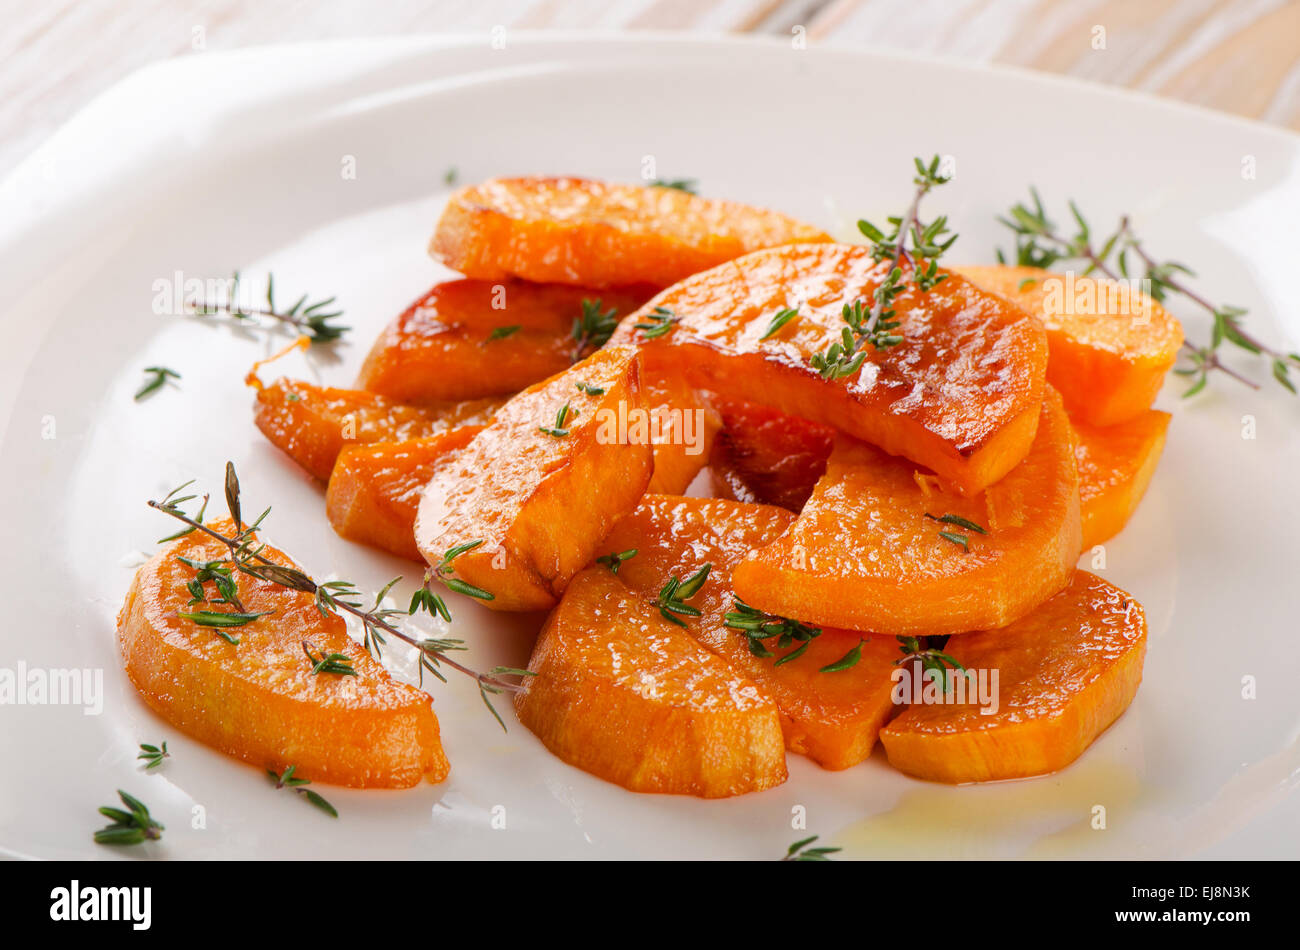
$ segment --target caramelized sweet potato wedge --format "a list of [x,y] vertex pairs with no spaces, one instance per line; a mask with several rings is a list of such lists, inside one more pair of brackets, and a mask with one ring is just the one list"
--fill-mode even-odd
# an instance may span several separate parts
[[431,255],[467,277],[497,281],[513,276],[536,282],[605,287],[644,283],[662,287],[754,250],[797,242],[830,240],[822,231],[778,213],[727,201],[702,198],[677,189],[607,183],[577,178],[497,178],[463,189],[452,196],[439,221],[430,246]]
[[[163,550],[138,570],[118,618],[119,643],[129,678],[151,708],[175,727],[224,753],[279,772],[293,764],[298,775],[316,781],[358,787],[402,788],[445,778],[449,768],[440,741],[439,725],[427,693],[395,680],[350,637],[341,618],[321,616],[311,596],[243,574],[236,574],[239,598],[247,613],[270,613],[244,625],[222,630],[239,641],[231,644],[210,627],[198,625],[181,614],[201,610],[229,613],[232,607],[190,603],[189,583],[196,571],[178,559],[206,562],[230,556],[227,547],[196,531]],[[342,653],[358,675],[312,674],[313,663],[304,652],[305,641],[316,655]],[[286,555],[268,546],[262,554],[281,565],[296,567]],[[222,533],[233,533],[233,524],[213,523]]]
[[970,671],[997,671],[997,709],[987,716],[976,702],[912,705],[882,730],[881,737],[891,765],[912,776],[947,783],[982,782],[1047,774],[1069,765],[1129,707],[1141,681],[1147,630],[1143,609],[1132,596],[1087,572],[1077,571],[1068,587],[1025,617],[1003,629],[975,633],[950,641],[946,650]]
[[1127,422],[1107,427],[1096,427],[1072,419],[1077,439],[1076,456],[1079,474],[1082,523],[1082,545],[1085,550],[1118,534],[1136,509],[1144,494],[1161,456],[1170,419],[1169,414],[1155,410],[1150,410]]
[[594,291],[585,288],[510,280],[494,282],[465,279],[439,283],[401,314],[376,339],[359,375],[357,386],[402,403],[423,404],[513,394],[564,369],[590,351],[592,342],[574,328],[582,316],[584,301],[611,322],[638,309],[653,293],[653,288]]
[[687,384],[681,376],[673,374],[645,380],[646,397],[652,421],[651,438],[653,446],[654,468],[648,492],[664,494],[683,494],[708,461],[720,423],[719,415],[701,394]]
[[338,535],[416,561],[422,561],[414,536],[414,528],[420,497],[425,486],[441,467],[450,464],[483,426],[462,426],[431,437],[400,442],[382,442],[348,447],[341,452],[330,477],[326,494],[327,517]]
[[797,512],[802,509],[825,470],[834,443],[835,431],[829,427],[792,416],[764,406],[714,396],[713,401],[721,416],[721,428],[709,461],[714,493],[718,496],[741,501],[775,505]]
[[[890,264],[874,262],[867,247],[832,244],[803,244],[757,252],[692,277],[663,292],[618,327],[613,340],[641,344],[649,374],[670,370],[684,373],[693,386],[832,426],[930,469],[962,494],[974,495],[1009,472],[1028,453],[1038,419],[1047,362],[1046,336],[1040,323],[1015,306],[953,275],[924,295],[912,284],[894,302],[901,343],[878,351],[866,344],[864,364],[849,377],[825,380],[808,360],[842,338],[844,306],[862,300],[868,307]],[[798,316],[773,330],[773,318],[784,308],[799,306]]]
[[[428,438],[357,445],[342,450],[332,472],[326,493],[327,515],[339,535],[417,561],[422,561],[415,540],[415,522],[421,493],[440,468],[449,465],[483,426],[462,426]],[[652,430],[654,469],[648,490],[672,494],[682,494],[705,464],[717,422],[716,413],[691,389],[679,383],[664,382],[646,390],[656,422]]]
[[255,408],[255,422],[266,437],[311,475],[323,482],[328,480],[340,451],[348,444],[406,440],[427,437],[462,425],[485,425],[505,400],[497,398],[419,407],[399,404],[375,393],[318,386],[310,383],[282,378],[258,389]]
[[[610,555],[635,549],[638,554],[618,564],[618,579],[651,601],[672,575],[685,580],[706,564],[712,565],[706,583],[688,603],[702,612],[699,618],[683,618],[691,636],[740,675],[751,680],[777,703],[787,749],[806,755],[828,769],[844,769],[870,756],[879,730],[893,710],[891,677],[898,654],[897,641],[829,628],[807,642],[807,647],[795,659],[780,661],[801,644],[779,647],[775,636],[765,642],[770,656],[755,656],[745,631],[726,626],[726,614],[738,610],[731,585],[731,569],[750,551],[776,540],[795,518],[782,508],[717,499],[647,495],[636,509],[617,524],[601,548]],[[861,660],[851,668],[829,673],[818,672],[841,659],[861,642]]]
[[977,285],[1000,296],[1041,320],[1046,329],[1049,345],[1048,381],[1061,393],[1071,417],[1096,426],[1108,426],[1134,419],[1150,408],[1169,369],[1173,366],[1184,337],[1180,322],[1151,297],[1124,284],[1100,278],[1058,274],[1031,267],[965,267],[957,270]]
[[746,602],[768,612],[813,623],[892,635],[941,635],[1002,626],[1023,616],[1069,583],[1080,547],[1079,493],[1073,435],[1059,397],[1048,387],[1034,444],[1025,460],[1004,479],[972,499],[945,492],[912,465],[863,443],[841,437],[813,494],[791,528],[777,541],[752,553],[735,568],[732,583]]
[[580,769],[634,791],[690,795],[711,798],[739,795],[779,785],[787,775],[777,706],[760,689],[696,643],[683,629],[662,618],[650,602],[632,591],[603,567],[592,567],[575,576],[547,622],[536,645],[528,668],[538,675],[527,678],[515,701],[519,718],[556,756]]
[[424,491],[416,519],[416,542],[422,556],[433,566],[443,565],[449,551],[473,544],[449,565],[456,579],[486,592],[485,605],[499,610],[531,610],[552,607],[570,579],[589,562],[614,521],[634,507],[650,482],[653,461],[637,351],[630,347],[606,347],[566,371],[533,386],[511,399],[451,463],[435,472]]

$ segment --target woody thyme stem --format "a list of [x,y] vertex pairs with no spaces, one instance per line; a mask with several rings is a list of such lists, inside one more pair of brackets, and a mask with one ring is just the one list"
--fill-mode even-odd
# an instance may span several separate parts
[[[408,634],[372,612],[334,598],[331,603],[367,624],[378,627],[424,653],[429,652],[420,640]],[[148,500],[148,505],[202,532],[225,545],[234,557],[244,543],[242,537],[230,538],[217,532],[177,510],[170,508],[155,500]],[[519,684],[511,683],[486,673],[480,673],[455,661],[442,652],[437,652],[436,661],[474,678],[480,686],[515,692],[522,688]],[[249,551],[245,555],[267,566],[284,571],[291,570],[254,551]],[[312,587],[303,593],[314,594],[317,587],[315,582],[307,578]]]

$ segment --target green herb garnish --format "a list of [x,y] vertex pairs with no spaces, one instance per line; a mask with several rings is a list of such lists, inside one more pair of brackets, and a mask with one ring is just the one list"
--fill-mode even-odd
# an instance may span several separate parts
[[[379,661],[385,634],[394,636],[418,650],[420,655],[421,685],[425,669],[430,670],[442,680],[439,668],[443,664],[474,678],[487,705],[492,708],[487,694],[519,690],[521,685],[499,678],[508,672],[480,673],[451,659],[446,653],[465,649],[461,640],[418,637],[398,627],[394,621],[408,612],[382,606],[383,599],[401,578],[395,578],[382,589],[369,609],[363,607],[356,584],[345,581],[334,581],[318,584],[301,570],[274,562],[263,553],[265,546],[258,543],[252,533],[265,517],[270,508],[252,525],[241,529],[234,535],[225,535],[187,515],[180,506],[194,497],[181,495],[185,485],[168,493],[162,500],[149,500],[148,505],[225,545],[229,550],[231,563],[238,572],[311,596],[323,617],[349,613],[363,624],[365,648]],[[425,605],[449,622],[451,616],[439,597],[412,599],[415,609]],[[239,505],[239,485],[232,466],[228,466],[227,499],[234,514]],[[477,541],[450,548],[444,556],[442,569],[448,572],[455,557],[484,543]],[[435,571],[426,572],[425,587],[429,584]],[[492,599],[492,594],[480,591],[481,599]],[[502,718],[493,711],[494,716],[500,723]],[[218,634],[230,638],[219,629]]]
[[302,641],[301,645],[304,652],[313,665],[311,671],[313,675],[328,674],[344,676],[354,676],[358,675],[352,664],[352,660],[344,654],[336,652],[315,654],[307,641]]
[[647,183],[647,187],[656,187],[665,188],[682,191],[694,195],[698,194],[697,187],[698,183],[696,179],[685,178],[677,179],[660,179],[656,178]]
[[271,319],[309,338],[312,343],[329,343],[338,339],[351,328],[329,322],[342,316],[342,310],[331,310],[336,298],[332,296],[312,303],[308,303],[308,295],[304,294],[288,309],[280,310],[275,303],[273,274],[268,274],[264,308],[244,308],[239,303],[241,280],[240,272],[234,272],[226,299],[207,301],[192,305],[194,314],[201,316],[220,315],[239,321],[252,321],[259,317]]
[[649,314],[633,325],[635,329],[641,330],[645,339],[655,339],[664,335],[670,331],[679,319],[671,309],[661,306],[655,306]]
[[[1188,279],[1196,276],[1193,270],[1178,261],[1160,260],[1148,252],[1134,231],[1127,215],[1121,217],[1115,230],[1094,245],[1092,228],[1073,200],[1067,204],[1074,223],[1074,233],[1067,236],[1048,218],[1037,190],[1030,188],[1030,203],[1017,203],[998,221],[1015,233],[1014,259],[1017,265],[1048,269],[1060,261],[1086,261],[1085,276],[1095,271],[1113,280],[1127,279],[1139,272],[1148,283],[1151,298],[1162,303],[1172,294],[1180,296],[1210,314],[1211,330],[1209,341],[1199,345],[1185,339],[1181,347],[1186,364],[1173,370],[1192,382],[1182,396],[1190,397],[1205,389],[1212,372],[1219,371],[1253,389],[1260,389],[1260,384],[1222,362],[1221,347],[1226,342],[1246,352],[1269,359],[1273,378],[1294,395],[1297,390],[1288,373],[1300,365],[1300,355],[1271,347],[1242,327],[1246,309],[1226,304],[1216,304],[1188,285]],[[1009,257],[998,248],[997,260],[1005,265]]]
[[638,549],[635,548],[616,553],[612,553],[601,556],[596,559],[597,563],[607,567],[612,573],[617,574],[622,563],[637,555]]
[[149,377],[145,383],[135,394],[134,399],[140,401],[163,387],[168,379],[182,379],[181,374],[169,368],[161,366],[151,366],[144,369],[145,376]]
[[[984,535],[988,533],[986,528],[970,520],[954,514],[947,514],[937,517],[927,512],[924,517],[939,523],[952,525]],[[962,547],[969,553],[969,536],[949,531],[940,531],[939,536]]]
[[949,668],[965,673],[965,667],[950,655],[941,651],[948,641],[948,636],[920,637],[897,636],[902,657],[894,661],[895,666],[914,661],[919,661],[923,670],[935,671],[943,680],[945,694],[950,689]]
[[820,668],[818,672],[827,673],[839,672],[850,669],[858,664],[861,658],[861,649],[863,641],[861,638],[858,643],[852,648],[839,660]]
[[780,310],[772,318],[763,334],[759,339],[762,341],[766,340],[776,334],[788,323],[798,315],[798,309],[786,307]]
[[158,746],[143,743],[139,745],[140,752],[136,759],[145,761],[145,769],[153,769],[161,765],[165,759],[171,757],[165,740]]
[[570,358],[576,362],[588,350],[598,349],[607,343],[617,326],[617,310],[614,306],[602,312],[602,300],[582,299],[581,304],[581,315],[575,319],[571,333],[575,346]]
[[679,626],[686,627],[685,623],[680,616],[697,617],[701,616],[701,610],[684,602],[699,593],[708,577],[712,564],[706,564],[684,580],[680,580],[676,575],[672,575],[669,580],[660,591],[656,601],[661,616]]
[[815,835],[795,842],[790,846],[782,861],[830,861],[829,855],[843,850],[837,847],[824,847],[809,848],[808,846],[820,838]]
[[892,304],[910,285],[925,294],[948,276],[938,272],[937,261],[956,240],[956,235],[948,236],[947,217],[942,215],[926,225],[918,219],[919,203],[930,190],[947,182],[949,178],[940,173],[940,157],[935,154],[928,165],[915,157],[914,197],[902,218],[889,217],[889,229],[885,230],[864,219],[858,221],[859,231],[870,240],[873,259],[877,261],[891,260],[893,265],[874,291],[870,307],[861,298],[842,307],[843,327],[839,338],[823,353],[814,354],[808,362],[824,379],[837,379],[851,375],[860,369],[865,359],[864,344],[882,351],[903,341]]
[[137,799],[122,790],[118,790],[119,799],[126,806],[126,810],[110,806],[99,807],[98,813],[113,820],[111,824],[94,833],[94,840],[97,844],[120,845],[133,845],[140,844],[148,840],[157,840],[161,838],[164,826],[152,818],[147,807]]
[[539,431],[550,436],[557,438],[567,437],[571,432],[565,425],[570,418],[577,418],[580,412],[571,408],[567,402],[557,412],[554,425],[550,427],[538,425]]
[[[766,658],[775,656],[771,649],[786,650],[797,642],[801,645],[779,657],[773,665],[778,666],[797,658],[805,652],[813,639],[821,635],[823,629],[803,624],[792,619],[766,613],[749,605],[733,594],[733,610],[725,614],[724,623],[727,627],[743,631],[747,638],[750,652],[757,657]],[[777,641],[769,646],[768,642],[773,640]]]
[[334,818],[339,818],[337,810],[329,802],[316,792],[305,787],[311,784],[310,780],[294,776],[296,766],[290,765],[281,773],[277,775],[275,771],[268,769],[267,774],[274,784],[276,789],[289,788],[301,795],[314,806]]

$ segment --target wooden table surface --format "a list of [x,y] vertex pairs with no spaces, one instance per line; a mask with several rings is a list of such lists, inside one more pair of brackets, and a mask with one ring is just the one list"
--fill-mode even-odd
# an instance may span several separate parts
[[156,59],[269,43],[421,32],[509,29],[645,29],[787,35],[800,29],[810,45],[859,45],[924,52],[967,61],[1007,63],[1142,90],[1300,130],[1300,0],[380,0],[0,0],[0,175],[4,174],[89,99],[131,71]]

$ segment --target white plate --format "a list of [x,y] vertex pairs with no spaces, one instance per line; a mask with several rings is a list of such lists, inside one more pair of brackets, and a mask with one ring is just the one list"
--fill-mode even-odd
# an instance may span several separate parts
[[[103,669],[105,705],[97,717],[70,706],[0,706],[0,846],[17,855],[102,857],[123,854],[91,844],[96,812],[120,786],[142,797],[169,827],[163,843],[125,852],[132,857],[775,857],[805,832],[792,828],[792,813],[805,809],[807,829],[859,856],[1297,855],[1297,745],[1294,488],[1300,467],[1300,405],[1274,385],[1255,393],[1224,379],[1190,404],[1167,389],[1159,404],[1175,413],[1167,451],[1142,510],[1110,548],[1104,576],[1140,597],[1152,631],[1144,684],[1131,710],[1072,767],[1050,778],[956,789],[906,779],[877,756],[860,767],[832,774],[792,755],[788,783],[764,794],[724,802],[634,795],[563,765],[517,723],[503,736],[465,680],[433,690],[453,773],[448,783],[402,792],[329,791],[343,817],[336,822],[270,788],[261,773],[180,736],[145,707],[119,669],[113,624],[138,553],[174,527],[143,502],[192,476],[217,493],[225,459],[238,463],[249,510],[273,503],[269,534],[317,575],[345,576],[370,589],[413,568],[336,538],[324,518],[321,493],[254,430],[243,373],[273,342],[152,310],[154,280],[274,271],[281,295],[337,293],[355,330],[339,361],[291,362],[284,370],[348,386],[371,338],[393,315],[444,274],[423,252],[453,165],[463,182],[506,173],[572,173],[636,181],[649,154],[662,177],[698,177],[706,194],[765,204],[841,231],[860,215],[880,219],[906,200],[912,155],[954,155],[957,179],[933,198],[962,232],[953,258],[981,262],[1008,240],[993,218],[1036,182],[1058,213],[1071,195],[1100,223],[1129,210],[1153,249],[1197,266],[1210,296],[1251,308],[1250,325],[1267,338],[1300,350],[1300,323],[1293,278],[1300,190],[1300,139],[1273,129],[1188,108],[1041,77],[842,50],[792,50],[784,43],[511,37],[503,51],[478,40],[418,38],[197,55],[144,70],[96,100],[0,187],[0,268],[7,297],[0,368],[0,418],[8,419],[0,478],[7,622],[0,633],[0,668]],[[457,627],[478,666],[527,661],[529,623],[457,602]],[[137,405],[131,395],[155,362],[179,369],[182,385]],[[140,772],[136,744],[167,738],[174,757],[156,773]],[[1181,309],[1194,338],[1206,330],[1201,314]],[[1106,830],[1090,827],[1095,805],[1107,808]],[[1242,699],[1244,676],[1256,677],[1258,699]],[[1242,438],[1247,415],[1258,437]]]

